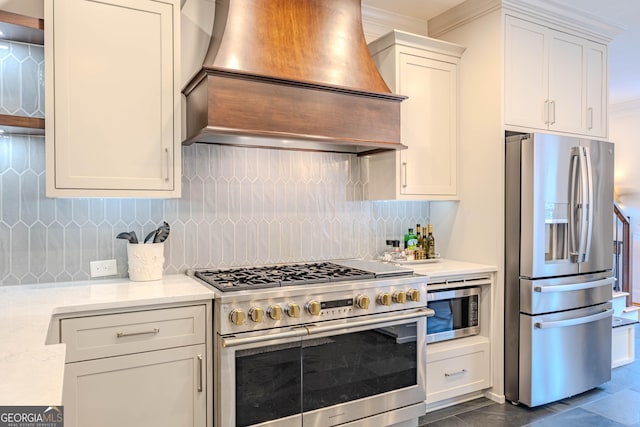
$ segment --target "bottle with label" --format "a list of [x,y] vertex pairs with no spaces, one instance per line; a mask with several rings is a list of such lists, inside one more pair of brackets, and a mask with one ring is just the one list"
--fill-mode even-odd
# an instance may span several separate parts
[[407,254],[408,255],[412,255],[416,248],[417,244],[417,237],[415,233],[413,232],[413,228],[409,228],[407,235],[406,233],[404,237],[405,245],[405,250]]
[[432,224],[428,224],[428,234],[425,240],[426,240],[426,244],[427,258],[429,259],[433,259],[436,257],[435,253],[435,239],[433,235],[432,228]]
[[424,243],[423,234],[421,233],[421,229],[420,224],[417,224],[416,228],[417,244],[418,245],[416,245],[418,249],[423,249],[424,247]]

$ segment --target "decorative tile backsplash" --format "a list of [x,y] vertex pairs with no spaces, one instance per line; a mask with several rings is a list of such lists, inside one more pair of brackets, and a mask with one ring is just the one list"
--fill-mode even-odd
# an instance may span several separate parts
[[179,273],[193,267],[232,266],[354,257],[372,257],[382,250],[386,238],[400,238],[408,228],[429,218],[429,202],[363,201],[366,182],[366,163],[354,155],[287,151],[198,144],[183,148],[183,197],[179,199],[50,199],[45,197],[44,137],[5,135],[0,138],[0,282],[4,285],[89,279],[89,261],[116,258],[120,277],[127,276],[126,241],[114,238],[119,232],[134,230],[140,239],[165,219],[173,228],[165,249],[165,273]]
[[[363,200],[366,189],[366,162],[354,155],[287,151],[198,144],[183,148],[183,197],[179,199],[50,199],[45,197],[45,142],[42,136],[1,135],[0,140],[0,285],[85,280],[90,278],[90,261],[116,258],[120,277],[127,277],[126,241],[114,238],[120,232],[133,230],[141,239],[165,219],[173,228],[165,246],[165,273],[180,273],[195,267],[218,267],[374,256],[383,248],[386,238],[400,239],[407,229],[428,219],[430,206],[429,202],[371,202]],[[0,42],[0,113],[44,117],[43,47],[25,44]]]
[[3,41],[0,40],[0,114],[6,114],[36,117],[44,117],[44,51],[42,46]]

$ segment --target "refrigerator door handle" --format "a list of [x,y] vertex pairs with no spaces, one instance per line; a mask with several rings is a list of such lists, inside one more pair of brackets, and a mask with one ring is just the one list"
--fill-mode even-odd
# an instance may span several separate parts
[[569,224],[570,260],[573,262],[579,262],[579,234],[577,228],[577,210],[581,208],[577,200],[578,194],[578,188],[579,178],[578,180],[579,167],[580,147],[573,147],[571,151],[570,165],[569,200]]
[[614,278],[607,278],[594,281],[586,282],[575,284],[562,285],[544,286],[538,286],[534,287],[534,291],[541,293],[563,292],[572,291],[583,290],[600,287],[606,285],[612,285]]
[[586,199],[583,198],[583,222],[582,226],[584,234],[582,237],[584,241],[584,246],[582,249],[582,262],[588,261],[591,247],[592,234],[593,228],[593,212],[594,208],[593,191],[593,184],[591,163],[590,148],[584,145],[582,148],[581,167],[581,173],[583,177],[582,181],[583,185],[583,192],[586,196]]
[[603,319],[607,317],[611,317],[613,313],[613,309],[608,309],[603,312],[583,317],[557,321],[539,322],[535,322],[534,324],[535,328],[544,329],[573,326],[597,321]]

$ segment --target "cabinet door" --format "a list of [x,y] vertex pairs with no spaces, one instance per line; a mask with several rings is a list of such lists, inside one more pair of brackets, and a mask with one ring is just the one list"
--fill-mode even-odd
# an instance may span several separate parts
[[47,196],[105,196],[178,197],[180,188],[180,118],[179,61],[178,57],[180,12],[178,0],[109,0],[100,2],[87,0],[46,1],[46,55],[47,77],[46,88]]
[[608,98],[607,47],[598,43],[588,42],[586,47],[587,51],[586,80],[586,134],[606,138],[607,136]]
[[586,61],[584,40],[570,35],[555,31],[550,31],[548,39],[549,45],[549,108],[549,129],[565,132],[582,134],[585,130],[584,119],[586,113],[583,106],[585,105],[584,72]]
[[401,52],[399,56],[399,93],[408,96],[407,100],[403,101],[401,113],[402,121],[401,133],[403,143],[410,148],[400,152],[400,193],[404,195],[456,195],[457,124],[457,64],[445,62],[408,54]]
[[507,125],[521,126],[542,129],[548,128],[548,64],[547,39],[550,33],[547,28],[515,18],[506,16],[505,63],[505,121]]
[[206,366],[205,345],[199,345],[66,364],[64,381],[63,402],[65,409],[65,426],[72,427],[90,426],[95,427],[175,427],[206,426]]

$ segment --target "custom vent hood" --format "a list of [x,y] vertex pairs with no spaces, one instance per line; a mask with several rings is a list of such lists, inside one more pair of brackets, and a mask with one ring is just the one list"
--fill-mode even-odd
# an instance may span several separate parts
[[186,145],[196,142],[290,149],[364,154],[406,148],[400,141],[400,103],[405,97],[392,94],[379,73],[369,53],[363,33],[360,0],[216,0],[214,26],[208,52],[202,69],[185,88],[187,125]]

